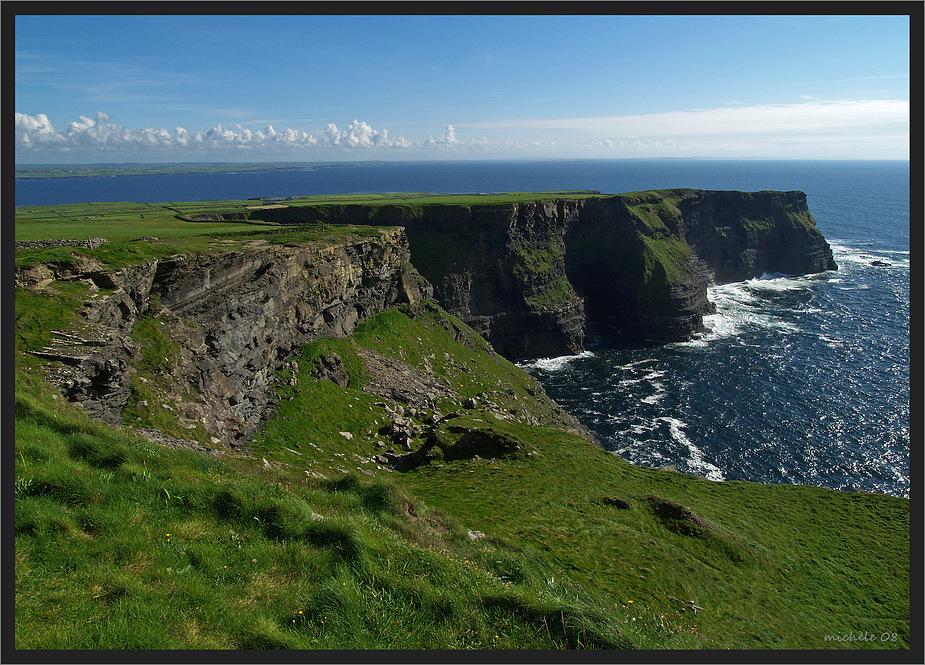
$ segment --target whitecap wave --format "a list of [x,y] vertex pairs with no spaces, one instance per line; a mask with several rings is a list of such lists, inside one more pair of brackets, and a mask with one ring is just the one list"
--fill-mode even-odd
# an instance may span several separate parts
[[632,369],[640,365],[649,363],[658,362],[658,358],[647,358],[615,366],[621,370]]
[[695,338],[684,342],[677,343],[677,346],[691,348],[704,347],[717,340],[738,336],[745,329],[751,327],[774,329],[786,333],[800,331],[796,325],[770,313],[765,308],[762,294],[804,290],[810,287],[815,280],[813,276],[790,276],[766,273],[759,278],[745,281],[709,287],[708,298],[716,306],[716,313],[704,316],[702,321],[707,332]]
[[769,292],[776,293],[794,291],[802,291],[812,287],[815,282],[826,278],[826,273],[819,273],[807,275],[788,275],[780,273],[764,273],[761,277],[744,282],[745,287],[755,293],[765,293]]
[[554,372],[562,370],[574,361],[594,357],[594,353],[586,350],[577,354],[538,359],[516,363],[517,367],[527,370],[535,369],[548,372]]
[[909,262],[910,252],[906,250],[865,249],[837,242],[829,242],[833,252],[833,256],[837,264],[841,265],[874,266],[882,268],[897,268],[908,269],[910,266]]
[[689,455],[687,462],[688,466],[695,472],[712,481],[724,481],[725,477],[721,469],[715,465],[706,460],[703,451],[694,444],[686,435],[682,429],[687,426],[683,421],[670,417],[662,417],[658,419],[668,424],[672,439],[686,449]]
[[847,344],[842,340],[836,339],[826,335],[820,333],[819,339],[823,342],[830,348],[835,349],[844,347]]

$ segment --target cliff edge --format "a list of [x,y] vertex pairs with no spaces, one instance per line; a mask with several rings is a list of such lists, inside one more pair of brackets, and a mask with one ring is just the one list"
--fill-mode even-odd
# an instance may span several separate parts
[[376,230],[366,237],[350,237],[321,241],[272,243],[261,237],[208,253],[177,254],[108,273],[94,263],[61,266],[42,264],[17,270],[17,286],[38,290],[53,280],[90,283],[94,296],[83,301],[81,335],[54,333],[54,343],[31,354],[56,362],[52,380],[69,400],[77,402],[92,416],[110,422],[133,422],[135,416],[164,410],[166,419],[178,423],[194,438],[228,446],[247,438],[261,427],[275,406],[272,390],[277,374],[303,345],[315,339],[347,337],[363,319],[396,305],[417,303],[430,297],[433,290],[410,265],[406,234],[399,228]]

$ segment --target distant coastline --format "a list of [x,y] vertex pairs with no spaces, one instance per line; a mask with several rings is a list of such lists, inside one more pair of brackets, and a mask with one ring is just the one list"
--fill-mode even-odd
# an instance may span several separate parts
[[145,164],[138,163],[54,164],[16,165],[15,170],[15,179],[30,179],[148,175],[239,172],[307,169],[333,165],[326,163],[292,162],[259,162],[237,163],[213,162],[195,163],[167,163]]
[[[137,175],[168,175],[210,173],[256,172],[308,170],[338,166],[372,166],[401,163],[406,164],[421,163],[414,160],[386,161],[328,162],[187,162],[165,163],[103,163],[81,164],[15,164],[15,179],[26,179],[105,177]],[[817,160],[773,160],[729,159],[699,158],[628,158],[613,160],[589,159],[565,160],[552,160],[560,163],[579,162],[701,162],[760,162],[765,161],[804,162]],[[832,162],[872,161],[877,162],[908,162],[908,160],[818,160]],[[542,163],[549,160],[524,160],[525,163]],[[454,159],[433,163],[442,164],[453,163]]]

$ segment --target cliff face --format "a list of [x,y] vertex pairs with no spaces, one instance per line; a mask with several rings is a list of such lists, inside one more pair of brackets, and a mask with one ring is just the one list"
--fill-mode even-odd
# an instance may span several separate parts
[[[431,288],[410,265],[406,236],[401,229],[391,229],[376,238],[340,243],[289,243],[283,246],[254,240],[244,250],[197,256],[178,256],[123,270],[107,277],[111,295],[85,302],[85,316],[96,332],[91,340],[74,338],[38,356],[62,361],[57,379],[64,393],[96,417],[118,422],[126,406],[131,410],[133,369],[150,351],[151,339],[160,340],[164,363],[154,358],[155,376],[167,406],[187,429],[202,427],[216,443],[231,443],[255,432],[272,407],[270,387],[276,373],[302,345],[317,338],[348,336],[360,321],[393,305],[417,302],[431,296]],[[156,332],[143,342],[133,341],[132,332],[141,316],[155,313]]]
[[565,236],[569,226],[577,217],[581,205],[576,199],[511,205],[424,209],[422,216],[403,220],[409,239],[413,262],[434,287],[435,297],[444,309],[459,317],[485,337],[501,355],[512,358],[579,352],[583,347],[586,318],[583,299],[576,293],[566,275]]
[[588,201],[577,224],[571,227],[566,246],[570,279],[584,296],[592,320],[610,324],[629,335],[659,341],[683,341],[703,329],[703,316],[716,310],[707,297],[708,285],[756,278],[765,273],[808,274],[837,269],[829,246],[816,228],[802,192],[723,192],[688,190],[669,190],[626,194],[612,198]]
[[[707,298],[707,287],[711,282],[710,271],[683,240],[673,210],[659,199],[651,204],[621,197],[587,202],[577,223],[570,228],[566,248],[568,277],[585,299],[589,320],[597,326],[616,330],[626,335],[660,341],[684,340],[702,329],[702,316],[715,311]],[[657,205],[664,208],[654,212],[642,206]]]
[[[425,206],[413,215],[397,209],[390,214],[367,215],[370,219],[387,217],[407,229],[414,264],[432,284],[439,304],[480,332],[503,355],[513,358],[566,354],[581,351],[591,323],[610,326],[628,335],[658,341],[681,341],[703,330],[703,316],[715,311],[706,294],[709,284],[748,279],[767,273],[804,274],[836,269],[830,248],[816,228],[802,192],[718,192],[691,190],[666,190],[587,199],[560,199],[487,206]],[[353,213],[351,223],[362,221]]]
[[678,203],[684,237],[695,253],[708,264],[716,283],[739,281],[759,276],[764,273],[808,274],[837,269],[830,248],[816,228],[803,192],[768,192],[753,193],[733,192],[688,192]]

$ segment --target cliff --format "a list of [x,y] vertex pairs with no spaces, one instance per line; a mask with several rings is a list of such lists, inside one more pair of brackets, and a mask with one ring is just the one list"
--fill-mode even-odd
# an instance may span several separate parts
[[687,190],[671,190],[625,194],[607,199],[588,201],[566,239],[567,276],[583,295],[592,321],[609,323],[625,334],[654,341],[684,341],[703,329],[703,316],[715,311],[707,296],[707,286],[759,277],[766,273],[808,274],[837,269],[830,247],[817,229],[802,192],[730,192]]
[[[86,330],[79,335],[59,331],[54,343],[32,353],[56,361],[53,380],[70,400],[80,402],[91,415],[112,422],[163,422],[204,443],[233,445],[255,434],[275,408],[273,384],[303,346],[314,339],[348,337],[364,319],[401,303],[414,304],[433,297],[445,310],[475,330],[507,359],[579,353],[593,328],[605,326],[631,336],[660,341],[684,340],[703,329],[703,316],[713,311],[706,289],[712,283],[756,277],[766,272],[804,273],[835,269],[830,249],[816,228],[802,192],[718,192],[670,190],[609,196],[555,197],[486,204],[457,203],[299,206],[258,211],[263,221],[317,227],[317,222],[336,223],[324,240],[283,242],[268,228],[243,241],[213,242],[210,250],[179,253],[113,270],[86,252],[72,252],[70,261],[17,267],[17,285],[39,290],[57,280],[88,283],[96,294],[82,302]],[[340,381],[347,375],[337,358],[330,358],[326,372]]]
[[765,273],[805,274],[837,269],[830,248],[817,229],[802,192],[730,192],[678,189],[593,197],[553,198],[493,204],[346,205],[295,206],[258,212],[261,219],[283,223],[344,222],[354,224],[401,224],[407,231],[414,265],[433,285],[437,302],[483,335],[504,356],[514,358],[570,354],[581,350],[593,326],[606,326],[633,337],[663,342],[685,340],[703,330],[703,316],[715,311],[706,294],[710,284],[756,278]]
[[[586,321],[627,312],[650,317],[634,325],[691,327],[680,311],[696,312],[703,284],[784,265],[830,267],[829,255],[789,196],[643,193],[616,197],[521,202],[514,206],[349,206],[342,211],[375,226],[274,228],[237,224],[177,225],[173,217],[117,213],[105,228],[108,242],[95,247],[46,243],[17,253],[15,434],[16,636],[18,648],[259,649],[727,649],[909,648],[909,501],[807,486],[728,483],[633,465],[598,446],[543,391],[534,378],[501,356],[470,328],[428,299],[431,289],[408,261],[440,280],[446,301],[466,312],[482,312],[488,333],[535,349],[582,342]],[[93,421],[61,398],[61,391],[94,415],[140,429],[149,441],[213,453],[181,455],[144,441],[137,431]],[[844,626],[876,626],[878,641],[850,642]],[[40,230],[61,229],[59,213],[50,211]],[[88,620],[50,623],[48,611]],[[376,226],[402,217],[407,229]]]
[[109,422],[132,421],[134,413],[164,408],[185,429],[206,433],[213,443],[233,443],[255,433],[274,405],[271,388],[275,375],[305,343],[315,339],[348,336],[361,320],[396,304],[418,302],[431,296],[431,288],[410,265],[407,239],[402,229],[389,229],[367,238],[343,241],[272,244],[262,239],[246,241],[239,250],[179,255],[143,263],[107,274],[91,261],[58,269],[44,265],[17,272],[17,283],[28,288],[55,279],[91,283],[98,296],[84,301],[83,316],[88,323],[80,336],[59,333],[55,344],[33,354],[58,362],[53,380],[70,400],[80,403],[89,414]]

